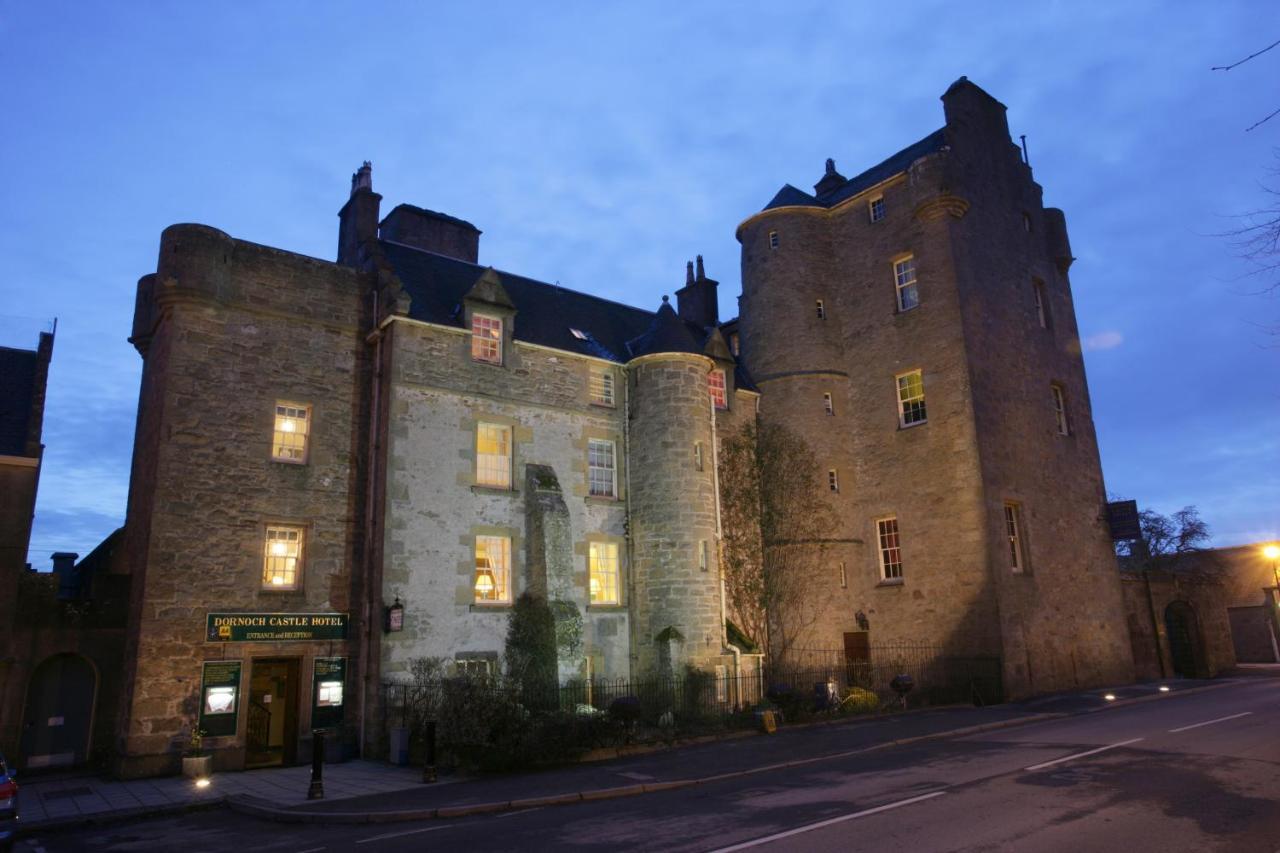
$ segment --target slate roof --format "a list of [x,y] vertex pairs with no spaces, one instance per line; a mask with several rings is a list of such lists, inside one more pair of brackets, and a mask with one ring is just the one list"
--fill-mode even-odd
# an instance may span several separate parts
[[824,194],[814,196],[797,189],[789,184],[785,185],[763,209],[767,210],[783,206],[812,206],[829,208],[905,170],[918,158],[940,150],[946,145],[945,127],[934,132]]
[[35,384],[38,361],[38,352],[4,347],[0,347],[0,455],[15,456],[25,456]]
[[[623,363],[640,354],[635,347],[651,352],[669,351],[701,353],[706,341],[707,331],[680,320],[668,303],[657,313],[498,270],[502,285],[515,306],[514,336],[517,340]],[[409,315],[412,319],[461,328],[463,320],[462,299],[485,271],[486,267],[392,242],[380,241],[383,252],[411,299]],[[585,339],[573,335],[575,329],[584,334]]]

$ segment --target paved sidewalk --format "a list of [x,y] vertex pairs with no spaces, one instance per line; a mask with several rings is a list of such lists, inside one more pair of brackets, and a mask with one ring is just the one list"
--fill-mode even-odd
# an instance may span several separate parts
[[637,794],[707,781],[710,777],[740,775],[923,739],[954,736],[968,730],[1016,725],[1047,717],[1100,710],[1133,701],[1157,700],[1186,690],[1228,687],[1234,679],[1168,682],[1170,694],[1160,693],[1158,684],[1143,684],[1042,698],[1029,702],[981,708],[951,707],[782,728],[776,735],[736,737],[531,773],[464,779],[446,776],[430,786],[421,782],[421,768],[398,767],[379,762],[355,761],[325,766],[325,800],[307,801],[310,766],[215,773],[208,788],[198,789],[190,780],[176,777],[125,781],[92,778],[20,779],[22,824],[26,832],[94,821],[119,820],[231,803],[237,809],[264,817],[305,822],[365,822],[443,817],[521,807],[533,800],[563,802]]

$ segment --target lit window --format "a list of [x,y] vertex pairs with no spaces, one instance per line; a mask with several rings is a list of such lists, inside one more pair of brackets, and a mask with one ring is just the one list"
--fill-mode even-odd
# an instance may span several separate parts
[[832,492],[839,492],[839,486],[838,473],[836,469],[830,469],[828,472],[828,479],[829,487]]
[[885,204],[882,196],[871,199],[869,203],[869,213],[871,222],[878,222],[885,218]]
[[459,677],[484,680],[495,675],[496,661],[490,658],[476,657],[460,657],[455,662],[456,673]]
[[481,423],[477,427],[477,436],[476,449],[477,455],[476,478],[477,485],[500,488],[510,488],[512,463],[511,452],[511,428],[504,425]]
[[839,570],[839,583],[841,588],[847,588],[848,585],[847,580],[847,570],[845,562],[840,562],[838,566]]
[[476,570],[473,587],[476,601],[487,602],[507,602],[511,601],[510,588],[510,539],[505,536],[476,536],[475,547]]
[[590,604],[619,604],[619,580],[618,547],[617,543],[601,542],[590,542],[589,547],[589,580]]
[[823,300],[816,300],[816,311],[818,319],[822,320],[826,319],[825,305]]
[[918,306],[919,302],[916,273],[913,256],[894,262],[894,271],[897,296],[898,311],[906,311]]
[[286,403],[277,403],[275,407],[275,419],[272,456],[273,460],[299,463],[306,462],[310,417],[310,407]]
[[1047,329],[1050,327],[1050,318],[1046,299],[1045,286],[1044,282],[1038,279],[1033,279],[1033,289],[1038,322],[1041,327]]
[[589,495],[600,497],[614,497],[616,493],[616,475],[615,442],[606,440],[590,439],[588,443],[588,473]]
[[694,449],[695,470],[702,471],[704,466],[703,451],[703,446],[701,442],[695,442]]
[[834,409],[832,397],[831,393],[824,393],[823,396],[825,412],[829,415],[834,415]]
[[298,527],[269,526],[266,531],[264,555],[263,587],[268,589],[283,590],[292,590],[297,588],[300,562],[302,554],[303,529]]
[[904,427],[925,422],[927,418],[924,389],[921,371],[917,370],[896,377],[898,394],[900,426]]
[[771,249],[777,249],[779,246],[779,236],[777,231],[769,231],[769,244]]
[[472,323],[472,345],[471,352],[473,360],[497,364],[502,364],[502,319],[479,314],[473,314]]
[[1014,503],[1005,503],[1004,508],[1007,541],[1009,546],[1010,568],[1015,572],[1023,572],[1025,564],[1021,539],[1021,533],[1020,514],[1018,505]]
[[709,570],[709,563],[708,544],[707,540],[700,540],[698,544],[698,557],[699,569],[704,572]]
[[1052,384],[1051,387],[1057,432],[1061,435],[1065,436],[1069,434],[1069,429],[1066,410],[1065,398],[1062,388],[1056,384]]
[[724,371],[720,369],[716,369],[711,371],[708,375],[708,386],[714,406],[718,409],[727,409],[727,397]]
[[903,576],[903,566],[900,543],[900,535],[896,516],[877,520],[880,572],[883,580],[900,580]]
[[615,403],[615,388],[613,371],[609,368],[592,366],[590,369],[589,384],[590,401],[594,404],[612,407]]

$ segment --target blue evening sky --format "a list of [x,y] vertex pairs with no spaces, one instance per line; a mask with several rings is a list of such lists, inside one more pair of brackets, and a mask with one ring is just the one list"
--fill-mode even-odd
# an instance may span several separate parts
[[682,283],[685,261],[700,252],[722,285],[722,316],[734,315],[740,261],[733,229],[786,182],[808,189],[828,156],[849,176],[942,126],[940,94],[965,74],[1007,105],[1013,135],[1025,133],[1047,204],[1065,208],[1076,255],[1072,279],[1108,490],[1166,513],[1196,503],[1222,546],[1280,536],[1280,338],[1267,336],[1263,323],[1280,324],[1280,300],[1249,295],[1258,284],[1219,234],[1265,200],[1260,188],[1280,144],[1280,117],[1247,134],[1245,128],[1280,105],[1280,47],[1228,73],[1209,71],[1280,39],[1273,2],[817,3],[353,3],[0,2],[0,75],[6,95],[0,200],[0,344],[33,348],[41,322],[59,318],[44,432],[47,447],[30,559],[42,569],[55,549],[86,553],[123,520],[141,361],[128,342],[136,278],[154,269],[159,233],[172,222],[202,222],[254,241],[332,260],[351,171],[368,158],[385,211],[404,201],[466,218],[482,229],[481,262],[651,309]]

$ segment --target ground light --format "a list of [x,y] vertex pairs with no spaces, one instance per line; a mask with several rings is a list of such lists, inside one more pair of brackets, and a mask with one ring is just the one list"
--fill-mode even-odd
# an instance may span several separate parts
[[1170,687],[1163,685],[1162,684],[1159,688],[1160,693],[1161,692],[1166,693],[1170,691]]
[[206,778],[200,778],[195,781],[195,786],[200,789],[208,788],[211,783],[210,779]]
[[1117,698],[1113,693],[1108,693],[1104,695],[1104,699],[1108,701],[1113,701]]

